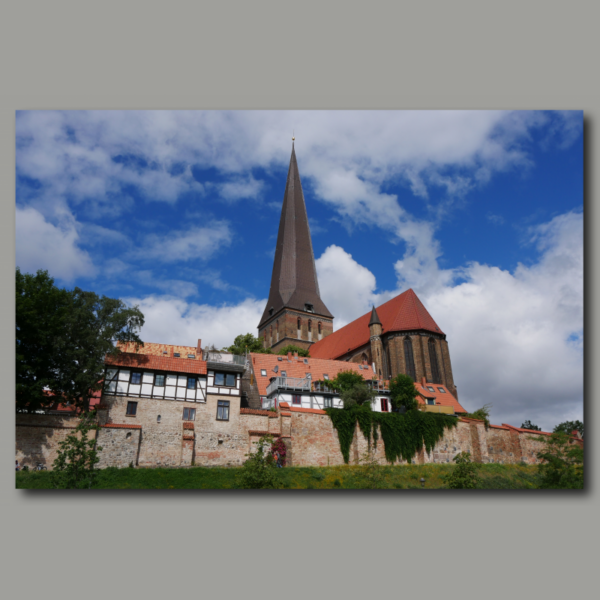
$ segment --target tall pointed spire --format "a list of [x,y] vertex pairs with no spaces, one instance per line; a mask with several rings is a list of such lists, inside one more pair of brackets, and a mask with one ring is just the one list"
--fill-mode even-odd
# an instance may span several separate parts
[[381,322],[378,315],[374,305],[373,306],[371,316],[369,324],[369,328],[372,325],[377,324],[381,325]]
[[321,299],[319,289],[307,213],[293,143],[283,202],[268,302],[259,325],[259,330],[264,323],[283,309],[288,308],[311,313],[333,319],[333,317]]

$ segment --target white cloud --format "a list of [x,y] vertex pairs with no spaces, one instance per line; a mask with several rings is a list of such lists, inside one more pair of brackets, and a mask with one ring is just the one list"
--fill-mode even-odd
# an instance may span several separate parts
[[223,199],[233,201],[243,199],[255,199],[259,197],[264,185],[262,181],[256,180],[251,176],[246,178],[236,178],[233,180],[218,185],[219,194]]
[[79,236],[73,221],[64,221],[55,226],[49,222],[36,210],[32,208],[16,207],[16,265],[24,272],[35,272],[39,269],[48,270],[49,274],[65,282],[72,282],[76,277],[93,275],[95,270],[88,253],[78,247]]
[[[431,286],[431,273],[423,273],[412,281],[415,290],[435,320],[448,336],[455,379],[462,404],[470,411],[491,402],[493,422],[506,422],[519,426],[526,418],[548,430],[563,420],[582,419],[583,403],[583,219],[581,213],[567,213],[531,230],[531,240],[542,253],[538,261],[530,266],[520,265],[511,273],[492,266],[473,263],[457,272],[440,272],[437,288]],[[377,294],[375,276],[341,248],[331,245],[316,262],[323,300],[336,317],[334,322],[337,329],[369,310],[371,303],[378,305],[406,289],[402,282],[398,289]],[[465,282],[453,286],[452,278],[460,276]]]
[[162,236],[155,234],[147,235],[141,248],[137,250],[136,254],[139,258],[156,260],[165,263],[195,259],[206,260],[223,248],[230,244],[232,236],[229,224],[225,221],[215,220],[204,225],[192,227],[185,231],[172,231]]
[[257,336],[257,328],[267,299],[259,300],[247,299],[236,305],[212,306],[187,302],[172,296],[150,296],[142,299],[130,298],[126,300],[130,304],[138,304],[145,317],[145,324],[140,335],[144,341],[195,346],[198,339],[202,339],[203,346],[213,344],[218,348],[231,345],[237,335],[250,332]]

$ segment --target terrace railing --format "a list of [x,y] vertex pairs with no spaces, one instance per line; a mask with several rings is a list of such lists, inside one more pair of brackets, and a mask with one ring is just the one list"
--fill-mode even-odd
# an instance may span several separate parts
[[274,377],[267,387],[267,395],[268,395],[277,390],[305,391],[310,392],[311,388],[311,380],[307,378],[279,377]]

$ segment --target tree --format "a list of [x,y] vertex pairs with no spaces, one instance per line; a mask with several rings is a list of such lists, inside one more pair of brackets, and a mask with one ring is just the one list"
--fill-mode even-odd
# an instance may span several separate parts
[[544,442],[546,446],[537,454],[537,458],[543,461],[537,469],[540,476],[539,489],[583,489],[583,449],[571,440],[566,433],[552,433]]
[[416,409],[418,405],[416,398],[418,392],[411,377],[403,374],[400,374],[390,380],[390,389],[392,406],[397,409],[404,406],[406,410]]
[[262,338],[257,338],[251,333],[237,335],[233,344],[225,349],[237,355],[243,355],[247,352],[262,353],[272,354],[272,350],[264,347]]
[[95,436],[89,436],[89,431],[96,431],[100,429],[96,421],[94,412],[88,412],[81,415],[79,423],[75,429],[74,433],[70,434],[62,441],[58,445],[57,457],[53,464],[53,482],[55,487],[64,489],[91,488],[98,472],[93,468],[99,461],[96,451],[101,451],[102,447],[96,447]]
[[530,420],[526,420],[521,426],[522,429],[524,429],[536,431],[541,431],[541,428],[536,425],[532,424]]
[[107,354],[115,355],[121,352],[114,342],[134,342],[143,345],[138,333],[144,323],[144,317],[138,307],[127,307],[122,301],[84,291],[76,287],[72,291],[56,288],[53,280],[46,271],[38,271],[36,275],[22,274],[16,269],[16,285],[17,409],[32,411],[56,401],[45,392],[43,388],[87,412],[92,394],[101,389],[104,372],[104,360]]
[[340,396],[344,404],[344,409],[354,405],[367,406],[370,408],[372,401],[376,395],[376,392],[363,381],[354,384],[353,386],[340,391]]
[[238,482],[241,489],[276,489],[278,486],[278,481],[276,465],[271,449],[274,441],[273,437],[269,435],[260,437],[255,453],[247,454],[248,458],[243,464]]
[[484,421],[486,429],[489,428],[490,423],[489,418],[492,404],[487,404],[482,407],[476,410],[471,413],[467,413],[460,416],[468,418],[480,420]]
[[444,477],[444,480],[450,489],[476,489],[480,483],[480,479],[478,473],[478,465],[471,462],[471,456],[469,452],[462,451],[453,458],[456,465],[450,474]]
[[332,387],[342,392],[350,389],[360,384],[364,384],[365,381],[361,374],[351,370],[339,372],[335,378],[330,381]]
[[309,349],[306,349],[290,344],[279,349],[277,352],[278,355],[286,355],[290,353],[294,354],[296,351],[300,357],[309,357]]
[[553,431],[555,433],[564,433],[570,436],[573,431],[578,431],[583,439],[584,435],[584,425],[582,421],[577,420],[575,421],[566,421],[556,426]]

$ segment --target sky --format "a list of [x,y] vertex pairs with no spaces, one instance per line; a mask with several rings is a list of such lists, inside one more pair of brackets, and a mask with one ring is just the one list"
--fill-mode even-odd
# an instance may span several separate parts
[[459,401],[469,411],[491,403],[491,421],[519,426],[528,419],[548,431],[561,421],[583,419],[583,112],[573,111],[21,111],[16,113],[16,264],[24,273],[46,268],[60,287],[78,287],[139,305],[147,320],[140,335],[145,342],[229,346],[238,333],[256,332],[267,298],[293,135],[310,225],[321,294],[337,329],[411,287],[447,336]]

